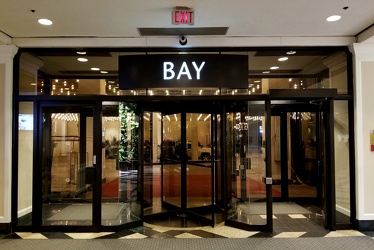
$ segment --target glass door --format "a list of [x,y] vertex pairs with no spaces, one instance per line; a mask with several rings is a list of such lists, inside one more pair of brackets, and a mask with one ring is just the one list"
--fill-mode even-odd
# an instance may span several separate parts
[[162,206],[172,210],[182,208],[182,187],[184,191],[183,185],[185,181],[182,176],[185,171],[185,164],[181,164],[185,157],[182,153],[186,146],[182,144],[185,143],[184,138],[182,141],[181,113],[175,113],[173,114],[162,114],[162,131],[161,138],[162,136],[161,157],[161,180]]
[[186,131],[186,168],[186,208],[188,212],[197,215],[208,223],[214,224],[214,188],[214,173],[215,163],[213,149],[212,130],[216,127],[211,125],[213,125],[212,115],[209,113],[186,113],[186,121],[185,125]]
[[274,139],[274,158],[272,162],[273,175],[274,179],[273,184],[273,189],[277,191],[278,195],[274,196],[273,207],[273,211],[274,215],[286,213],[287,214],[297,213],[307,215],[322,227],[325,224],[324,207],[325,200],[323,187],[326,180],[324,178],[324,157],[326,146],[323,113],[320,109],[319,105],[307,103],[300,103],[298,104],[278,104],[272,106],[272,136]]
[[41,162],[39,172],[40,183],[34,183],[40,187],[39,199],[41,203],[41,226],[93,226],[93,199],[95,192],[94,188],[96,167],[100,166],[96,160],[97,152],[94,151],[94,145],[95,141],[94,136],[93,106],[89,105],[80,106],[41,106],[41,145],[42,149]]
[[212,141],[211,132],[212,128],[211,123],[211,114],[205,113],[175,113],[171,114],[162,114],[162,119],[163,123],[162,130],[162,151],[161,155],[162,173],[162,202],[164,207],[180,210],[178,216],[189,217],[187,216],[198,217],[200,221],[205,221],[205,223],[212,224],[213,218],[213,196],[214,192],[213,187],[213,162]]
[[[143,165],[144,169],[143,178],[143,215],[153,219],[155,215],[170,215],[201,222],[205,224],[213,224],[214,204],[213,197],[216,192],[213,188],[217,181],[214,177],[215,166],[221,165],[215,161],[215,156],[221,154],[219,146],[213,146],[220,137],[216,135],[212,136],[212,131],[217,129],[218,125],[214,125],[217,121],[217,116],[209,113],[196,113],[174,112],[167,112],[164,106],[164,112],[144,111],[143,116]],[[222,201],[222,196],[217,194],[217,200]]]
[[269,206],[272,196],[276,196],[280,193],[271,186],[271,175],[267,168],[267,162],[269,163],[266,145],[266,140],[271,140],[266,132],[266,122],[265,102],[260,101],[252,102],[249,101],[233,103],[228,106],[225,113],[225,124],[226,140],[224,145],[225,149],[225,172],[226,185],[225,198],[227,206],[226,211],[226,224],[231,226],[249,230],[265,230],[270,227],[268,218],[271,213]]

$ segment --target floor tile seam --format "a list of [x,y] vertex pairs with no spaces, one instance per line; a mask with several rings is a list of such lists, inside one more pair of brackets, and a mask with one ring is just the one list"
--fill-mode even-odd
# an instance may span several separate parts
[[[335,236],[333,237],[325,235],[308,235],[306,232],[305,234],[295,237],[289,237],[285,236],[281,237],[276,237],[280,234],[268,236],[267,235],[257,236],[250,236],[245,238],[282,238],[286,239],[299,238],[328,238],[335,239],[352,237],[356,238],[357,237],[367,237],[373,240],[374,240],[374,237],[366,236],[349,235],[343,236]],[[155,238],[163,239],[174,239],[179,237],[175,237],[183,234],[189,234],[200,237],[200,238],[213,239],[218,239],[216,238],[225,239],[241,239],[239,238],[229,237],[225,237],[218,235],[216,235],[221,237],[204,237],[188,232],[187,232],[173,236],[168,235],[168,237],[156,237],[148,236],[144,235],[144,239],[157,239]],[[97,238],[92,238],[86,237],[88,238],[70,238],[65,240],[103,240],[103,239]],[[134,239],[130,237],[126,238],[119,238],[121,237],[117,238],[105,239],[106,240],[119,240]],[[61,240],[61,238],[46,238],[42,240]],[[18,240],[22,239],[23,240],[34,240],[36,239],[28,238],[17,238]],[[291,233],[299,233],[297,232],[288,232]],[[7,239],[10,240],[12,239]]]

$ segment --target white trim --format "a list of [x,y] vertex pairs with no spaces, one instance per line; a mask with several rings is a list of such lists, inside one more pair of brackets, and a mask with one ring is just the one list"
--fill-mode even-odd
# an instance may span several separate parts
[[236,37],[228,36],[187,36],[188,43],[184,46],[180,45],[178,36],[166,36],[156,37],[128,37],[116,38],[112,37],[104,38],[75,37],[57,38],[12,38],[12,43],[18,47],[41,48],[66,47],[66,48],[83,47],[89,48],[94,47],[103,47],[107,48],[116,47],[184,47],[243,47],[286,46],[347,46],[355,42],[356,38],[352,36],[342,37],[283,37],[279,36],[257,37],[240,36]]
[[32,206],[30,206],[17,212],[17,218],[19,218],[32,212]]
[[351,52],[353,53],[353,57],[354,85],[354,111],[355,141],[355,156],[356,190],[356,216],[358,220],[362,220],[364,212],[364,206],[362,194],[364,193],[362,184],[364,179],[363,174],[362,168],[364,164],[363,159],[363,138],[362,133],[357,132],[362,130],[362,119],[363,121],[362,112],[362,98],[357,98],[362,96],[362,91],[361,84],[362,80],[361,75],[361,62],[356,54],[357,44],[353,44],[351,47]]
[[349,217],[350,217],[351,213],[350,214],[350,210],[338,205],[336,205],[336,211],[337,211]]
[[368,29],[361,33],[357,38],[357,42],[362,43],[373,43],[374,41],[374,27],[372,27]]
[[10,44],[11,44],[12,40],[11,37],[10,37],[4,33],[0,31],[0,45],[5,44],[3,45]]

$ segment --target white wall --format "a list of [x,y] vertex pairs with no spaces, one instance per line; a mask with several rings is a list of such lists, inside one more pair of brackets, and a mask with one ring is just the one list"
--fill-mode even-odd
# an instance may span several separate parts
[[11,222],[11,170],[12,162],[11,164],[12,154],[11,150],[12,148],[12,104],[13,62],[13,58],[18,49],[18,48],[12,45],[0,45],[0,223],[7,223]]
[[355,106],[355,138],[356,160],[356,188],[357,220],[374,220],[374,180],[373,182],[374,174],[374,152],[370,152],[370,130],[374,130],[374,114],[373,110],[374,104],[373,102],[374,98],[374,44],[353,44],[350,48],[354,56],[354,84]]

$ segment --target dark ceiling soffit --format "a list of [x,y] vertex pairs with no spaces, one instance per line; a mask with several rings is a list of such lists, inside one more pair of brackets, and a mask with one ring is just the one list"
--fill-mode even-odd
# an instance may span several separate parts
[[271,100],[280,100],[301,99],[306,99],[325,98],[333,98],[338,95],[337,94],[337,89],[269,89],[269,96]]
[[269,73],[271,74],[265,74],[267,75],[261,74],[248,74],[248,76],[250,79],[254,79],[271,78],[315,78],[316,76],[317,75],[313,75],[307,74],[308,75],[300,74],[273,74]]
[[309,101],[305,103],[300,102],[290,101],[289,103],[281,104],[272,104],[271,107],[271,115],[274,116],[279,116],[286,112],[318,112],[319,108],[319,106],[313,105],[309,105],[311,104]]
[[[251,74],[263,74],[264,71],[270,71],[271,74],[294,74],[299,73],[303,70],[301,69],[294,69],[278,70],[274,70],[264,69],[262,70],[249,70],[248,73]],[[266,76],[266,74],[263,75]]]
[[111,75],[113,74],[118,75],[118,71],[114,70],[109,70],[101,69],[101,71],[107,71],[109,73],[104,74],[100,73],[100,71],[94,71],[90,70],[84,71],[58,71],[62,74],[77,75],[100,75],[102,76],[107,75]]
[[171,36],[190,35],[226,35],[228,30],[228,27],[200,27],[198,28],[138,28],[138,31],[141,36]]
[[[336,51],[336,49],[334,48],[327,48],[329,49],[319,50],[318,49],[312,50],[301,49],[275,50],[257,51],[254,56],[258,57],[271,56],[286,56],[290,57],[299,56],[327,56]],[[288,51],[291,50],[296,51],[296,54],[292,55],[287,55],[286,52]]]
[[[41,57],[46,56],[50,56],[48,57],[55,56],[62,56],[60,57],[67,56],[69,57],[73,56],[92,57],[112,57],[112,55],[107,51],[87,51],[86,49],[76,50],[58,50],[60,49],[52,50],[39,50],[37,49],[33,51],[32,50],[31,54]],[[83,55],[76,54],[80,51],[84,51],[87,53]]]

